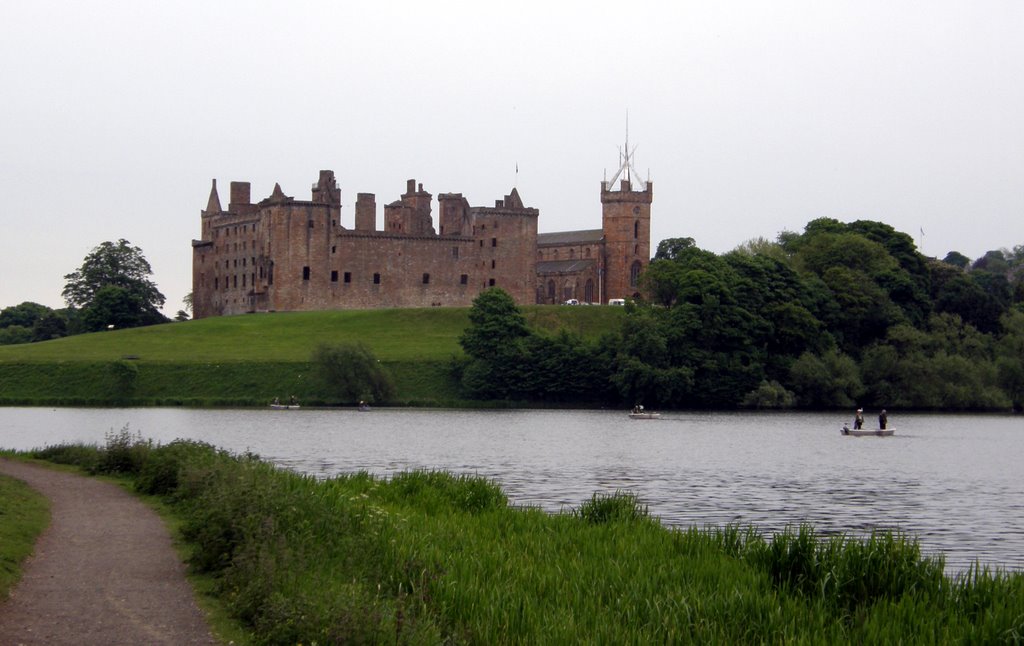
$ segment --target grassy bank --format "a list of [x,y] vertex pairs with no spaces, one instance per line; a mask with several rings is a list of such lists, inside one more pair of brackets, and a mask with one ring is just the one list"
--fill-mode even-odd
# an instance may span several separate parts
[[944,576],[942,559],[923,557],[915,541],[885,533],[861,540],[817,537],[807,526],[770,538],[736,528],[679,531],[663,528],[632,495],[595,496],[567,513],[552,515],[533,509],[511,509],[502,490],[486,480],[438,473],[406,473],[385,481],[361,473],[323,481],[278,470],[252,456],[232,456],[196,442],[155,447],[122,433],[102,449],[64,446],[39,451],[39,457],[78,464],[95,472],[126,472],[140,491],[162,495],[182,518],[182,534],[192,547],[191,567],[214,575],[226,606],[264,643],[834,643],[996,643],[1017,641],[1024,632],[1024,577],[979,571],[953,580]]
[[[311,354],[319,343],[357,342],[366,344],[391,374],[396,386],[396,403],[433,405],[456,404],[459,395],[450,370],[452,360],[463,355],[458,339],[468,322],[468,308],[411,309],[284,313],[214,318],[149,327],[82,335],[40,343],[0,347],[0,405],[264,405],[275,397],[297,396],[303,403],[314,404],[323,398],[309,378]],[[564,328],[591,338],[616,328],[623,308],[579,307],[525,307],[525,316],[535,328],[553,331]]]
[[32,552],[36,537],[44,530],[49,521],[49,504],[45,497],[30,488],[19,480],[0,475],[0,601],[6,599],[10,589],[20,577],[20,565]]

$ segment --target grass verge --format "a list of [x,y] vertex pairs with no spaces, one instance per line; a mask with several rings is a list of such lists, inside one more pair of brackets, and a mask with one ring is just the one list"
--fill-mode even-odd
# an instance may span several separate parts
[[10,590],[20,577],[22,562],[32,553],[36,539],[49,523],[49,504],[46,498],[20,481],[0,474],[0,601],[7,598]]
[[212,588],[233,617],[251,631],[255,643],[777,643],[1014,643],[1024,632],[1024,575],[977,570],[953,579],[943,576],[943,559],[922,556],[915,540],[885,532],[863,539],[818,536],[811,527],[795,528],[769,538],[739,527],[673,530],[661,526],[632,494],[595,495],[565,514],[510,508],[501,489],[487,480],[434,472],[403,473],[386,480],[357,473],[323,481],[283,471],[251,455],[232,455],[197,442],[175,442],[161,447],[124,433],[110,438],[106,447],[55,446],[37,452],[38,457],[77,464],[93,472],[125,474],[139,492],[160,496],[178,518],[192,568],[210,577]]

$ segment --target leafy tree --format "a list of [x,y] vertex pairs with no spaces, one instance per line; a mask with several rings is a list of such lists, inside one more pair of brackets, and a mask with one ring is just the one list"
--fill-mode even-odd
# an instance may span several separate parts
[[89,306],[82,311],[82,322],[86,331],[98,331],[106,329],[120,329],[138,327],[161,321],[154,318],[146,308],[140,297],[123,287],[112,285],[107,285],[98,290]]
[[462,383],[469,395],[478,398],[503,398],[522,397],[526,380],[525,372],[529,363],[526,340],[531,335],[525,319],[510,295],[500,288],[491,288],[481,293],[474,301],[469,314],[470,324],[460,338],[460,344],[471,359],[462,372]]
[[37,320],[33,327],[33,341],[44,341],[63,337],[67,335],[67,322],[64,316],[55,311],[50,311]]
[[978,270],[982,270],[993,273],[1006,274],[1010,267],[1006,254],[1001,250],[990,250],[972,264],[972,269]]
[[835,351],[830,351],[819,357],[809,352],[802,354],[793,365],[791,371],[792,387],[801,405],[819,408],[852,408],[865,392],[857,364],[848,356]]
[[971,259],[957,251],[951,251],[943,258],[943,262],[963,269],[967,267],[971,263]]
[[51,308],[37,303],[27,301],[18,305],[6,307],[0,310],[0,328],[5,328],[14,325],[26,328],[32,328],[40,318],[51,312]]
[[316,347],[311,358],[314,378],[320,383],[329,402],[334,403],[379,402],[386,401],[393,396],[394,387],[390,377],[372,353],[364,344],[321,344]]
[[[113,314],[125,322],[118,327],[133,327],[163,322],[167,320],[158,310],[165,304],[165,298],[150,279],[152,270],[139,247],[130,245],[128,241],[121,239],[117,243],[105,242],[93,249],[85,258],[79,269],[65,276],[66,284],[62,294],[66,302],[71,306],[85,310],[96,309],[93,313],[87,315],[87,329],[95,330],[98,321]],[[111,321],[102,325],[117,324]]]
[[469,356],[477,359],[491,357],[517,344],[519,340],[530,334],[525,319],[512,298],[507,292],[499,288],[491,288],[481,293],[473,302],[469,315],[470,323],[459,340],[460,344]]
[[10,325],[0,329],[0,345],[12,345],[32,342],[32,330],[20,325]]

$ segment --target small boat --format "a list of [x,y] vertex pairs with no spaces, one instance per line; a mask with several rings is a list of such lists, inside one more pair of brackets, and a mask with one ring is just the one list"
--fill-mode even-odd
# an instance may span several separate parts
[[660,413],[654,412],[629,412],[629,419],[660,419]]
[[371,411],[371,407],[368,404],[362,403],[358,405],[358,411],[363,412],[367,412]]
[[299,409],[301,405],[297,404],[289,404],[271,403],[269,408],[276,410],[286,410]]
[[859,437],[870,436],[892,436],[894,433],[894,429],[850,429],[848,426],[844,425],[841,430],[842,435]]

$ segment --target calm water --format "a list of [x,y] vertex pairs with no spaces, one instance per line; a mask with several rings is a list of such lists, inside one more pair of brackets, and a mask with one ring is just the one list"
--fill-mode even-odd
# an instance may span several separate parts
[[485,476],[499,481],[514,503],[554,510],[577,506],[594,492],[635,491],[666,524],[681,526],[736,523],[754,524],[768,533],[806,520],[823,532],[865,533],[873,528],[897,528],[918,537],[925,552],[944,552],[950,571],[964,571],[973,561],[1024,570],[1024,480],[1019,462],[1024,454],[1024,426],[1020,417],[965,415],[890,415],[894,438],[848,438],[837,432],[843,421],[837,414],[679,413],[648,421],[632,421],[619,411],[505,411],[375,410],[366,414],[351,410],[245,410],[0,408],[0,447],[26,449],[66,441],[103,443],[105,434],[125,426],[159,442],[193,437],[233,451],[251,450],[284,467],[321,476],[361,470],[383,475],[418,467]]

